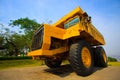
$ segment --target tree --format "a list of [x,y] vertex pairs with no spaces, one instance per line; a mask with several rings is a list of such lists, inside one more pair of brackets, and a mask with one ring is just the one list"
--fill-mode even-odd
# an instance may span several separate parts
[[25,40],[24,35],[19,34],[14,32],[14,34],[10,29],[3,27],[2,30],[3,32],[0,33],[0,56],[18,56],[18,54],[23,53],[23,55],[28,48],[26,46],[26,38]]
[[3,45],[4,41],[3,31],[3,27],[4,25],[0,23],[0,50],[4,49]]
[[109,56],[108,59],[109,62],[117,62],[117,59]]
[[21,18],[17,20],[11,20],[9,25],[14,27],[17,26],[21,28],[19,29],[23,29],[25,34],[24,36],[26,43],[27,47],[30,49],[32,41],[32,37],[35,30],[37,30],[40,26],[41,28],[41,24],[37,23],[35,20],[31,20],[28,18]]
[[33,32],[34,31],[42,25],[38,23],[34,20],[30,20],[29,18],[21,18],[17,20],[10,20],[10,21],[9,25],[15,27],[13,26],[18,26],[22,29],[24,29],[25,33],[26,34],[30,32]]
[[13,27],[18,27],[23,31],[25,32],[23,34],[19,34],[19,32],[15,31],[10,30],[12,29],[7,28],[2,24],[0,24],[0,46],[1,52],[0,50],[0,55],[4,56],[8,55],[9,56],[18,56],[18,54],[26,54],[30,49],[32,41],[32,37],[34,32],[37,28],[41,27],[41,24],[37,23],[35,20],[31,20],[28,18],[22,18],[15,20],[11,20],[9,25]]
[[4,37],[2,36],[0,36],[0,50],[4,49],[3,42],[4,44]]

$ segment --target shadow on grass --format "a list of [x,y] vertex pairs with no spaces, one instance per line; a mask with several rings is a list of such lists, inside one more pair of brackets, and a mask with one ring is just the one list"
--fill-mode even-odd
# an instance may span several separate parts
[[[58,76],[63,77],[65,77],[69,75],[74,72],[74,71],[70,65],[71,64],[66,64],[68,65],[62,65],[61,67],[52,69],[50,68],[43,70],[46,72],[51,73]],[[94,72],[104,69],[101,67],[94,67],[93,73],[96,73]],[[76,73],[76,75],[77,75],[77,74]],[[91,73],[91,75],[92,75],[92,74]]]

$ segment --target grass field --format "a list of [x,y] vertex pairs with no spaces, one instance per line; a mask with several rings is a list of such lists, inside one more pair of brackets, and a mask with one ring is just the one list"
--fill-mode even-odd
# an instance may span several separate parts
[[[22,59],[24,60],[1,60],[0,63],[0,70],[3,69],[12,68],[21,67],[25,67],[38,66],[44,65],[44,62],[39,60],[25,59],[26,60]],[[108,65],[111,66],[119,66],[120,68],[120,62],[109,62]],[[68,64],[68,61],[64,61],[63,64]]]
[[44,64],[43,61],[37,60],[27,59],[23,60],[25,59],[21,60],[4,60],[0,61],[0,71],[2,69],[11,68],[18,67],[22,67],[35,66],[40,66]]
[[108,62],[108,65],[111,66],[119,66],[120,68],[120,62]]

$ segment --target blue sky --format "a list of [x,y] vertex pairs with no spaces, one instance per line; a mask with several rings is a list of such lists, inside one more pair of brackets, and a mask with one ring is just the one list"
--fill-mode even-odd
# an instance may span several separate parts
[[[78,6],[79,6],[92,17],[92,22],[95,26],[104,36],[106,43],[105,48],[107,55],[119,56],[120,57],[120,21],[120,0],[0,0],[0,23],[4,24],[5,26],[9,28],[8,23],[12,20],[18,19],[22,17],[22,18],[27,17],[31,19],[35,19],[37,22],[42,23],[48,23],[51,19],[53,24],[57,19],[59,19],[70,11]],[[15,28],[12,30],[17,30],[17,28]]]

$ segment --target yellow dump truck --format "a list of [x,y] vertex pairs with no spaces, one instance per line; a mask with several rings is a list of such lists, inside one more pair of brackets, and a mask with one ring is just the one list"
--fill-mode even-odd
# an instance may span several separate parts
[[72,11],[66,15],[62,17],[62,18],[52,25],[47,24],[43,24],[43,26],[38,29],[34,34],[32,42],[31,52],[28,53],[28,56],[32,56],[34,59],[39,57],[40,59],[44,59],[46,65],[51,68],[56,68],[60,66],[63,60],[69,60],[70,64],[73,69],[77,74],[82,76],[86,76],[92,73],[93,71],[93,67],[96,66],[106,67],[107,65],[107,59],[106,54],[104,50],[101,45],[104,45],[105,43],[104,39],[101,33],[92,25],[91,21],[91,17],[89,17],[87,13],[83,11],[79,6]]

